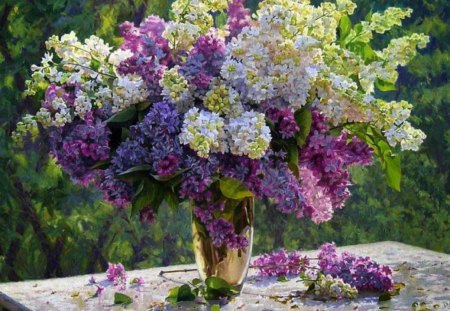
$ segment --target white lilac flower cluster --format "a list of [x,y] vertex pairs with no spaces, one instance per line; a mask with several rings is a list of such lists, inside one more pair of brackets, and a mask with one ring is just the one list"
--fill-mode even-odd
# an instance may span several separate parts
[[229,138],[228,138],[230,150],[231,153],[237,155],[245,155],[252,159],[261,158],[269,147],[271,139],[270,129],[266,124],[264,114],[253,111],[247,111],[238,117],[234,118],[230,118],[229,122],[226,127]]
[[344,298],[348,298],[352,299],[357,297],[359,291],[354,287],[346,283],[340,278],[334,278],[329,274],[325,275],[319,272],[315,277],[310,276],[314,279],[305,279],[304,281],[305,285],[309,287],[314,284],[313,290],[315,295],[320,296],[327,296],[340,299]]
[[229,115],[236,116],[240,114],[243,110],[242,106],[240,102],[240,97],[238,92],[234,89],[224,84],[219,82],[220,83],[212,83],[210,90],[206,94],[204,100],[204,106],[210,110],[214,112],[218,113],[222,115]]
[[145,87],[145,84],[141,76],[129,74],[124,76],[119,76],[114,82],[112,97],[112,112],[115,113],[119,112],[132,105],[134,105],[145,101],[149,94]]
[[[80,43],[75,33],[72,32],[61,37],[55,36],[50,37],[46,43],[47,50],[54,51],[59,60],[54,62],[54,54],[46,52],[40,66],[32,65],[32,80],[27,81],[26,95],[35,95],[38,90],[47,88],[52,89],[53,93],[46,94],[45,103],[36,115],[36,119],[45,127],[53,126],[62,127],[66,124],[71,122],[77,117],[84,119],[87,114],[97,108],[102,108],[106,104],[111,106],[112,113],[117,113],[132,105],[145,101],[149,95],[142,77],[135,75],[121,75],[116,71],[116,66],[126,59],[133,55],[131,51],[119,49],[111,53],[112,47],[96,36],[92,36]],[[73,94],[65,90],[68,88],[73,89]]]
[[210,152],[226,152],[228,148],[226,141],[225,126],[224,119],[220,117],[217,113],[200,110],[195,107],[189,110],[185,115],[182,131],[179,137],[181,144],[189,145],[191,149],[195,150],[200,157],[208,157]]
[[165,71],[163,76],[159,83],[162,88],[162,94],[164,98],[178,105],[179,110],[184,111],[183,107],[185,107],[187,102],[191,99],[191,95],[188,88],[189,87],[188,82],[178,71],[178,68],[175,67]]
[[200,35],[206,34],[210,30],[214,23],[214,21],[211,12],[222,12],[227,8],[228,2],[227,0],[204,1],[200,0],[179,0],[172,3],[171,10],[173,13],[174,20],[168,23],[162,35],[166,39],[168,40],[170,48],[176,51],[185,51],[190,49]]
[[237,37],[232,39],[228,47],[228,55],[221,71],[224,78],[237,89],[245,92],[245,100],[258,103],[274,98],[280,98],[286,101],[292,108],[297,109],[305,105],[308,97],[312,81],[316,78],[318,71],[318,65],[315,59],[320,57],[320,50],[316,48],[318,41],[306,36],[301,36],[291,39],[286,39],[281,32],[277,24],[284,22],[286,18],[277,14],[286,13],[283,8],[276,12],[264,12],[260,17],[261,26],[245,28]]
[[189,145],[191,149],[195,150],[200,157],[208,157],[210,152],[226,152],[229,150],[232,154],[246,156],[252,159],[256,159],[261,158],[269,147],[271,139],[270,128],[266,125],[264,114],[253,111],[247,111],[235,118],[224,119],[217,113],[200,110],[194,107],[189,110],[185,115],[182,131],[179,137],[181,144]]
[[38,133],[38,126],[34,116],[28,114],[23,117],[21,121],[18,122],[16,126],[16,130],[12,133],[12,139],[16,144],[20,144],[23,140],[24,135],[31,135],[31,138],[37,137]]

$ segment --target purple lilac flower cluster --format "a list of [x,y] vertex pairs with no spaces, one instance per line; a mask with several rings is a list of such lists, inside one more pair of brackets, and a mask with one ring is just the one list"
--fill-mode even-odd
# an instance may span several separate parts
[[234,178],[241,182],[256,195],[259,197],[263,196],[262,190],[261,166],[262,168],[261,161],[252,159],[242,156],[225,155],[221,157],[222,168],[221,169],[221,175]]
[[183,176],[180,188],[179,195],[183,198],[201,202],[210,202],[213,194],[209,187],[213,182],[213,177],[219,170],[220,163],[218,157],[214,155],[206,159],[198,157],[194,151],[185,148],[183,156],[183,167],[187,169]]
[[276,276],[297,275],[306,271],[306,269],[310,262],[307,256],[302,257],[299,251],[293,251],[289,252],[284,249],[279,249],[281,250],[271,252],[271,253],[264,254],[257,258],[253,263],[254,266],[258,267],[259,271],[259,275],[264,276]]
[[341,278],[344,282],[353,286],[360,290],[373,290],[383,292],[387,292],[393,290],[394,282],[392,276],[392,270],[387,266],[380,265],[368,257],[358,257],[344,251],[341,255],[337,254],[335,244],[327,243],[320,247],[319,260],[318,265],[324,273],[332,276]]
[[221,201],[217,203],[209,203],[194,207],[194,214],[202,224],[204,224],[214,246],[218,247],[227,246],[228,248],[239,249],[247,247],[249,242],[246,238],[235,233],[234,225],[222,218],[215,218],[213,214],[216,211],[223,211],[225,207],[225,201]]
[[348,187],[351,185],[348,167],[352,165],[369,165],[372,161],[372,150],[363,142],[354,136],[348,143],[348,134],[344,131],[340,136],[336,137],[326,134],[329,130],[325,119],[317,110],[312,111],[313,121],[311,129],[311,133],[308,138],[306,146],[300,150],[300,175],[302,182],[302,192],[304,196],[303,208],[306,216],[319,223],[331,219],[334,209],[343,207],[345,201],[350,195]]
[[[115,176],[133,167],[145,164],[152,166],[151,174],[162,176],[168,176],[174,173],[178,170],[180,163],[180,157],[182,150],[176,138],[179,131],[180,121],[179,116],[174,106],[167,102],[160,102],[152,105],[148,113],[144,119],[136,125],[131,127],[131,136],[119,146],[111,161],[111,165],[105,172],[103,180],[100,186],[104,193],[104,199],[119,207],[126,207],[130,202],[132,194],[132,187],[130,183],[115,178]],[[141,214],[141,219],[147,222],[152,222],[154,216],[151,212],[144,210]]]
[[263,177],[261,185],[261,189],[257,193],[261,194],[265,197],[271,199],[275,202],[277,209],[286,214],[295,214],[298,218],[303,217],[303,195],[301,191],[301,187],[298,179],[293,174],[284,159],[284,154],[280,153],[277,154],[269,152],[267,156],[261,160],[261,170]]
[[206,227],[209,235],[211,239],[214,246],[219,247],[225,245],[229,248],[236,249],[241,249],[247,247],[249,242],[246,238],[235,233],[235,230],[233,224],[226,220],[222,218],[218,218],[209,222]]
[[259,270],[259,275],[264,276],[276,276],[297,275],[305,273],[312,278],[320,274],[340,279],[346,284],[360,291],[369,291],[388,292],[393,290],[394,286],[392,271],[388,266],[380,265],[368,257],[359,257],[346,252],[338,254],[334,243],[325,243],[319,248],[318,263],[318,268],[310,265],[311,259],[306,256],[302,257],[299,251],[293,251],[289,252],[283,249],[259,256],[253,263]]
[[86,186],[98,176],[99,171],[90,168],[99,161],[107,160],[110,154],[109,141],[110,131],[102,119],[92,114],[94,113],[88,113],[83,120],[77,120],[72,122],[61,128],[55,127],[50,127],[49,132],[50,152],[57,162],[71,177],[74,182],[79,183]]
[[266,114],[273,122],[277,124],[279,128],[278,130],[282,137],[282,138],[286,139],[294,137],[295,135],[300,129],[295,119],[294,114],[289,108],[283,108],[281,109],[273,107],[274,108],[269,108],[266,112]]
[[224,40],[212,34],[206,34],[208,35],[200,36],[193,48],[189,53],[186,61],[180,66],[180,71],[183,75],[190,83],[195,88],[194,92],[200,96],[204,95],[208,89],[210,84],[214,77],[217,77],[219,73],[225,57],[225,44]]

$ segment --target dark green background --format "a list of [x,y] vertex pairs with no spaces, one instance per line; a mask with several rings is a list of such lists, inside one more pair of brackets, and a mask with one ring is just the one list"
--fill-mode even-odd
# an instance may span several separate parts
[[[182,208],[176,211],[162,208],[158,222],[151,226],[142,225],[126,211],[116,210],[99,200],[99,194],[92,189],[82,189],[71,184],[69,179],[48,157],[45,143],[29,146],[23,151],[13,150],[9,136],[21,114],[36,112],[40,102],[22,98],[21,93],[30,72],[29,65],[39,62],[44,52],[44,42],[52,34],[60,35],[73,30],[83,39],[93,33],[102,37],[112,44],[119,44],[118,24],[126,20],[138,23],[147,15],[154,14],[168,17],[169,2],[157,0],[2,0],[0,6],[0,269],[0,281],[53,277],[103,271],[108,261],[121,261],[129,269],[166,265],[194,261],[191,250],[189,210]],[[323,242],[334,241],[339,245],[371,242],[385,240],[395,240],[444,252],[450,252],[449,212],[450,198],[449,168],[450,162],[450,86],[447,75],[450,70],[449,1],[444,0],[404,1],[381,1],[357,0],[359,7],[353,20],[361,19],[371,11],[381,10],[389,6],[411,6],[415,13],[404,25],[393,30],[390,34],[376,37],[375,47],[381,48],[389,39],[413,32],[423,32],[431,36],[431,44],[406,68],[401,68],[398,91],[382,95],[389,98],[408,100],[415,105],[413,123],[427,133],[428,137],[420,153],[405,153],[402,158],[404,178],[401,193],[396,193],[387,187],[379,165],[353,171],[353,196],[342,211],[338,211],[332,221],[317,226],[310,221],[283,217],[271,206],[258,205],[254,254],[284,246],[290,249],[309,249],[318,247]],[[258,1],[248,1],[248,6],[254,8]]]

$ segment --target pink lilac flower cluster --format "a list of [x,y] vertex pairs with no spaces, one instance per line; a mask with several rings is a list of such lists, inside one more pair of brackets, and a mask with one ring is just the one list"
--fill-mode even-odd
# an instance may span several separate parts
[[106,272],[106,275],[108,280],[113,282],[114,286],[118,287],[121,291],[122,290],[126,289],[127,283],[127,277],[126,272],[124,266],[120,263],[116,264],[110,263],[108,263],[108,268]]
[[337,253],[335,244],[327,243],[320,247],[319,260],[318,264],[324,274],[325,274],[340,278],[346,283],[357,288],[359,290],[372,290],[382,292],[387,292],[393,290],[394,284],[392,276],[392,271],[388,266],[380,265],[368,257],[359,257],[346,252],[339,254]]
[[310,262],[307,256],[301,256],[300,252],[294,251],[289,252],[285,249],[281,249],[267,254],[264,254],[259,257],[253,262],[253,266],[256,266],[259,270],[259,275],[264,276],[278,276],[297,275],[301,273],[305,272]]
[[303,210],[306,216],[318,223],[331,219],[334,209],[343,207],[346,199],[350,196],[350,192],[348,188],[351,184],[348,168],[353,165],[359,165],[363,166],[372,164],[372,150],[363,142],[354,136],[348,143],[348,136],[346,132],[337,137],[327,134],[329,130],[325,119],[317,110],[312,111],[313,119],[311,133],[308,138],[305,147],[301,149],[300,156],[300,176],[302,180],[302,192],[305,199],[303,203]]
[[250,10],[244,6],[244,0],[231,0],[228,5],[228,15],[227,26],[230,33],[229,38],[235,37],[240,33],[243,28],[251,25]]

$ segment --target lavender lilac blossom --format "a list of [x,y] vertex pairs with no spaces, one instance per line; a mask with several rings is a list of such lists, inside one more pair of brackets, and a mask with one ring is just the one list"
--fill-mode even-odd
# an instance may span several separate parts
[[285,155],[278,153],[278,154],[269,152],[267,156],[262,159],[261,168],[261,172],[263,176],[261,187],[257,193],[259,193],[265,197],[272,199],[276,205],[277,209],[286,214],[294,214],[298,217],[303,217],[303,206],[302,204],[304,200],[299,181],[292,173],[285,161],[283,161]]

